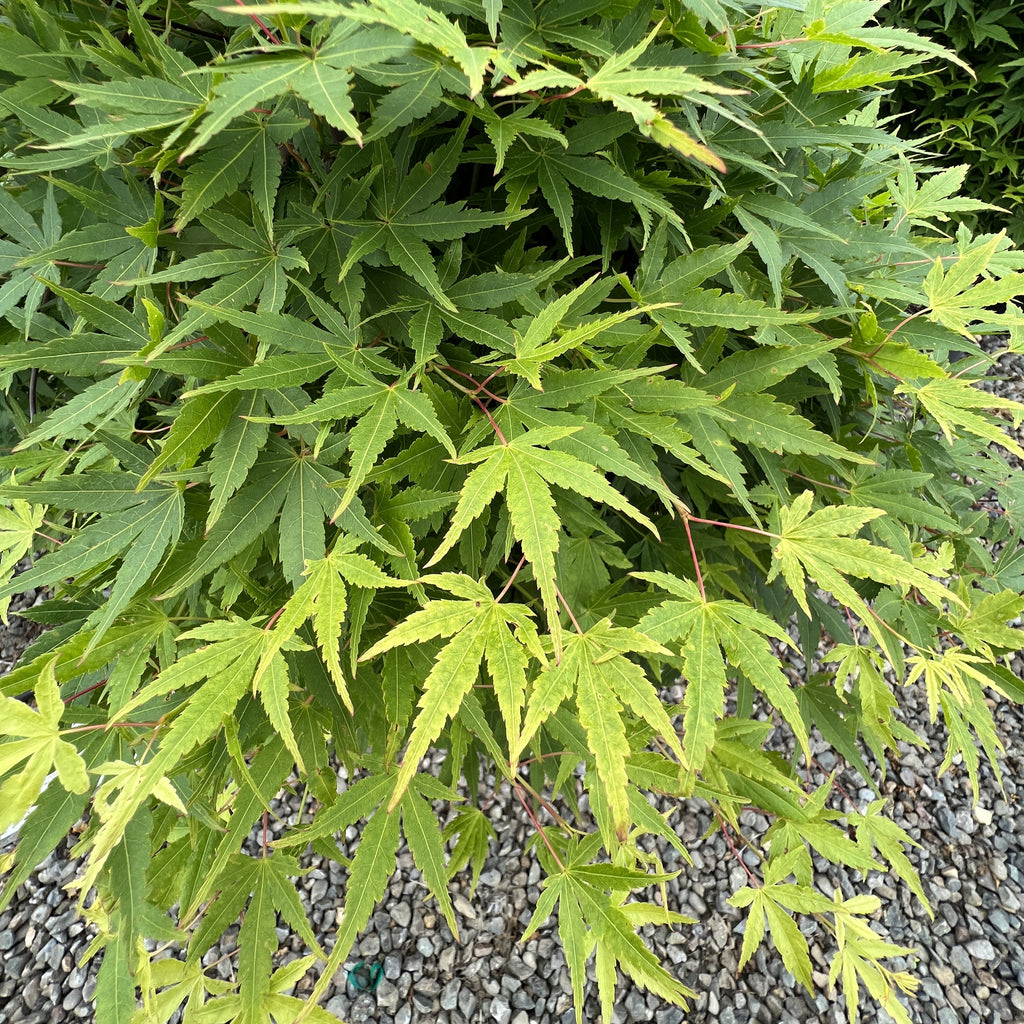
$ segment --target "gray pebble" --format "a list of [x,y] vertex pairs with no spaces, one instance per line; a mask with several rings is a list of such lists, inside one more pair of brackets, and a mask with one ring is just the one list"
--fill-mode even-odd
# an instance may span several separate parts
[[964,975],[969,976],[973,975],[974,966],[969,955],[964,947],[960,945],[956,945],[950,951],[949,956],[949,960],[954,969]]
[[511,1016],[511,1008],[509,1002],[504,996],[499,994],[494,996],[491,1000],[490,1007],[490,1017],[499,1024],[509,1024]]
[[408,904],[400,901],[389,908],[389,912],[392,919],[400,927],[405,928],[409,926],[412,919],[412,911]]
[[399,992],[396,986],[390,981],[385,978],[380,981],[376,990],[376,998],[377,1006],[386,1010],[392,1010],[396,1008],[400,999]]
[[629,1019],[635,1021],[650,1021],[653,1017],[653,1013],[648,1007],[646,1001],[640,993],[636,989],[632,989],[626,996],[624,1003],[624,1008]]
[[441,1008],[445,1010],[454,1010],[458,1003],[460,992],[460,982],[456,979],[451,979],[444,987],[441,992],[440,999]]
[[684,1017],[684,1012],[678,1007],[674,1006],[671,1006],[658,1010],[655,1015],[655,1020],[656,1024],[682,1024]]
[[958,839],[960,834],[955,814],[944,804],[937,806],[935,813],[935,818],[941,829],[951,838]]
[[996,953],[994,948],[989,940],[985,939],[977,939],[968,943],[966,947],[968,953],[976,959],[984,961],[991,961],[995,959]]

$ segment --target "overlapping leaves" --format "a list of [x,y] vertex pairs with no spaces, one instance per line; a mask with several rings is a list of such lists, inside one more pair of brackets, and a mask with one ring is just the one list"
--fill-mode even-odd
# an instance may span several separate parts
[[[978,332],[1019,332],[1023,260],[1001,236],[936,238],[935,225],[976,205],[956,193],[961,173],[917,170],[861,95],[945,51],[911,33],[863,25],[875,7],[843,2],[737,20],[718,2],[671,4],[661,15],[566,3],[301,2],[204,9],[202,24],[163,18],[131,0],[78,22],[50,0],[14,5],[0,32],[8,59],[0,71],[4,179],[0,191],[0,371],[11,450],[0,457],[0,603],[31,586],[57,592],[30,615],[53,627],[6,680],[0,786],[11,825],[30,809],[10,877],[18,882],[93,800],[79,885],[106,946],[98,1015],[122,1021],[166,1021],[184,999],[197,1020],[325,1019],[316,1003],[384,895],[402,838],[454,935],[448,876],[470,863],[478,876],[494,834],[477,790],[482,764],[530,810],[546,879],[528,934],[556,911],[579,1014],[592,956],[602,1010],[611,1015],[618,968],[668,1002],[691,996],[642,944],[640,926],[684,923],[673,911],[627,897],[668,878],[642,837],[684,848],[648,794],[704,799],[734,830],[751,804],[774,818],[762,879],[732,898],[750,911],[742,956],[747,961],[767,930],[794,977],[813,980],[798,914],[818,914],[834,937],[833,975],[853,1008],[861,984],[899,1019],[910,981],[883,961],[904,952],[872,936],[873,898],[827,899],[814,887],[812,852],[864,872],[888,867],[923,900],[905,836],[876,804],[841,815],[768,743],[774,726],[791,735],[808,772],[813,726],[875,786],[889,756],[917,738],[899,720],[890,675],[922,688],[950,729],[944,769],[959,754],[976,785],[981,747],[999,753],[989,702],[1024,695],[1005,665],[1019,608],[1019,476],[1000,451],[1022,454],[999,419],[1019,410],[976,386],[985,358],[972,344]],[[307,843],[350,872],[335,944],[325,958],[291,885]],[[313,959],[272,971],[278,912],[325,965],[307,1002],[287,994]],[[240,918],[237,984],[219,983],[201,967],[206,950]],[[271,831],[275,798],[296,770],[313,819]],[[186,960],[149,962],[144,937],[183,942]],[[794,644],[826,670],[801,680],[784,662]],[[991,490],[1004,496],[1006,517],[985,512]],[[443,750],[442,783],[421,763]],[[441,829],[437,803],[464,802]],[[337,839],[355,824],[359,845],[342,852]]]

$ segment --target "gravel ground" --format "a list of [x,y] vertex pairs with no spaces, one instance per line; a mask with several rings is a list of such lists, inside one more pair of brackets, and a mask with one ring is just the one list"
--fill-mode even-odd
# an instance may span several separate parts
[[[874,891],[883,901],[876,925],[893,942],[919,950],[907,963],[922,981],[908,1005],[912,1020],[942,1024],[1024,1024],[1024,709],[1004,703],[994,707],[1003,746],[1001,790],[989,765],[983,766],[981,800],[975,808],[965,773],[957,766],[936,780],[946,733],[941,723],[929,724],[923,694],[907,689],[901,695],[905,720],[931,744],[929,753],[905,749],[899,770],[882,785],[895,819],[921,846],[910,853],[936,914],[933,922],[904,886],[880,871],[865,879],[815,858],[821,890]],[[383,979],[373,994],[353,990],[342,971],[324,1002],[328,1010],[350,1024],[570,1024],[573,1019],[568,973],[552,921],[524,945],[518,941],[539,895],[540,867],[522,851],[533,829],[504,784],[494,793],[488,809],[497,837],[475,894],[465,872],[451,886],[463,941],[457,945],[435,905],[422,903],[423,886],[404,847],[387,894],[345,967],[359,960],[382,965]],[[808,996],[764,945],[737,977],[743,918],[725,899],[746,880],[720,832],[704,840],[712,815],[696,801],[684,801],[671,820],[695,862],[688,867],[671,848],[660,851],[667,867],[681,874],[667,885],[670,906],[699,919],[691,928],[644,928],[643,936],[674,973],[700,995],[695,1007],[687,1014],[623,982],[612,1022],[763,1024],[818,1021],[836,1024],[846,1019],[840,994]],[[62,888],[76,870],[65,858],[67,842],[28,879],[0,920],[0,1024],[93,1021],[91,999],[97,964],[77,965],[91,937]],[[331,933],[344,888],[344,868],[313,855],[300,892],[318,932]],[[816,983],[826,989],[830,944],[815,920],[800,923],[810,942]],[[14,616],[11,627],[0,635],[0,669],[5,670],[37,630]],[[1024,357],[1006,357],[993,390],[1024,397]],[[219,976],[231,978],[237,926],[204,959]],[[849,769],[837,776],[846,793],[862,808],[875,796]],[[302,940],[286,928],[278,928],[282,963],[304,955]],[[296,822],[298,796],[279,800],[277,829]],[[745,834],[754,837],[768,826],[764,817],[747,810],[741,818]],[[837,765],[833,752],[818,744],[819,782]],[[865,999],[860,1020],[885,1024],[892,1019]],[[598,1021],[596,986],[590,985],[583,1020]],[[350,827],[341,845],[351,855],[358,830]],[[1024,679],[1024,658],[1018,656],[1011,667]],[[308,977],[295,994],[313,986]]]

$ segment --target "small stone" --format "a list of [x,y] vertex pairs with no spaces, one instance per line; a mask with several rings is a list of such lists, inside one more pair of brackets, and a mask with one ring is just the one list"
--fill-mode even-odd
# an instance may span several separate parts
[[327,1012],[342,1020],[348,1011],[348,999],[341,995],[337,995],[328,1000],[324,1007]]
[[21,992],[21,1001],[25,1008],[31,1011],[35,1009],[39,1003],[41,995],[40,986],[38,978],[32,977]]
[[993,819],[993,812],[979,804],[974,807],[973,812],[975,818],[981,825],[990,825]]
[[456,911],[465,918],[473,920],[477,917],[475,909],[463,895],[457,894],[453,899],[453,906]]
[[408,904],[400,902],[389,908],[389,912],[392,919],[398,926],[404,928],[409,927],[412,919],[412,911]]
[[958,827],[955,814],[945,805],[939,805],[935,812],[935,818],[941,829],[951,838],[958,839],[960,835],[960,831]]
[[1004,934],[1010,934],[1012,930],[1011,924],[1009,918],[1003,910],[996,908],[988,912],[988,923],[997,930]]
[[999,900],[1003,908],[1010,913],[1015,913],[1021,909],[1022,905],[1016,893],[1008,886],[1001,886],[998,891]]
[[412,1016],[412,1011],[411,1007],[407,1002],[400,1007],[395,1015],[395,1024],[410,1024]]
[[401,973],[401,962],[397,956],[390,954],[384,958],[384,977],[391,981],[397,980]]
[[434,1004],[435,996],[429,993],[423,991],[418,987],[413,989],[413,1000],[418,1008],[425,1012],[432,1011]]
[[966,948],[968,953],[976,959],[984,961],[991,961],[995,959],[996,953],[994,948],[989,940],[985,939],[976,939],[967,944]]
[[535,969],[526,963],[520,957],[512,956],[506,966],[508,973],[518,980],[523,981],[530,977],[535,973]]
[[440,997],[440,1002],[441,1008],[447,1011],[453,1010],[458,1005],[460,990],[460,982],[456,979],[452,979],[443,987]]
[[458,998],[458,1007],[467,1020],[473,1020],[478,1001],[475,995],[467,987],[460,990]]
[[961,945],[957,945],[950,950],[949,959],[950,963],[955,970],[964,975],[969,977],[973,976],[974,970],[974,966],[966,950]]
[[952,969],[945,965],[932,963],[930,967],[930,971],[932,975],[944,988],[952,986],[955,982],[955,975]]
[[652,1019],[653,1015],[651,1011],[648,1007],[644,998],[637,990],[633,989],[626,996],[624,1003],[625,1010],[630,1020],[637,1021],[648,1021]]
[[398,1005],[400,997],[398,989],[390,980],[382,979],[378,985],[376,992],[377,1007],[390,1011],[395,1009]]
[[481,884],[490,888],[495,888],[501,885],[502,877],[500,873],[494,869],[488,869],[482,873],[479,880]]
[[55,970],[59,967],[64,955],[65,949],[64,945],[56,940],[55,938],[51,938],[40,950],[36,957],[37,962],[45,963]]
[[434,946],[432,941],[428,937],[424,936],[417,940],[416,947],[419,953],[420,953],[425,957],[431,957],[434,953]]
[[684,1017],[683,1011],[679,1008],[674,1006],[658,1010],[655,1016],[655,1020],[656,1024],[682,1024]]
[[508,1001],[504,996],[499,994],[493,997],[490,1004],[490,1016],[499,1024],[509,1024],[511,1016],[511,1007]]

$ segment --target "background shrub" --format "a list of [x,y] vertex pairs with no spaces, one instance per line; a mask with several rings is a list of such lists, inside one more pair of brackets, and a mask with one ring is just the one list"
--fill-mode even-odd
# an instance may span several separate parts
[[[755,845],[761,867],[730,900],[748,911],[742,961],[769,936],[789,971],[809,988],[812,968],[797,917],[814,914],[833,939],[832,973],[854,1013],[861,984],[901,1022],[914,979],[888,959],[905,953],[871,928],[877,896],[827,897],[814,887],[814,854],[861,871],[891,870],[924,902],[922,885],[883,804],[843,805],[830,782],[810,790],[800,769],[815,728],[874,784],[914,734],[898,718],[900,689],[920,685],[950,730],[943,771],[958,755],[977,788],[980,744],[991,759],[1000,749],[987,701],[1024,696],[1004,661],[1020,639],[1006,623],[1020,613],[1020,477],[1006,459],[1024,452],[1002,429],[1022,409],[973,387],[987,364],[975,334],[1018,335],[1022,259],[1003,235],[939,230],[985,204],[960,194],[961,172],[922,173],[911,148],[881,123],[879,86],[952,53],[914,33],[872,24],[860,2],[764,10],[702,0],[689,3],[369,0],[244,6],[17,2],[2,18],[0,369],[19,443],[2,460],[4,599],[29,586],[56,588],[32,616],[52,626],[0,688],[0,829],[28,814],[0,904],[83,815],[76,889],[105,949],[96,997],[101,1021],[164,1021],[187,996],[201,1020],[329,1020],[316,1005],[385,891],[403,834],[432,897],[455,933],[447,876],[486,856],[489,825],[478,804],[481,771],[494,772],[531,814],[546,880],[527,936],[556,911],[579,1011],[591,956],[607,1020],[619,970],[671,1003],[692,995],[643,946],[637,927],[683,922],[674,910],[631,898],[666,877],[639,840],[680,841],[647,797],[703,799],[740,836],[739,811],[754,805],[774,821]],[[312,932],[292,884],[307,844],[347,864],[347,896],[329,955]],[[296,771],[310,811],[268,841],[267,806]],[[241,916],[236,986],[209,976],[201,957]],[[277,912],[307,941],[309,956],[273,971]],[[142,937],[179,942],[183,959],[152,963]],[[320,972],[308,1003],[288,994],[304,971]],[[347,861],[335,836],[358,823],[361,841]],[[808,667],[798,684],[782,668],[795,647]],[[440,778],[419,769],[430,749],[446,752]],[[17,577],[17,561],[40,545],[50,552]],[[662,687],[682,676],[684,702],[665,703]],[[341,762],[354,783],[339,795],[333,770]]]
[[923,4],[897,0],[886,7],[888,23],[917,31],[954,50],[974,71],[973,77],[957,66],[934,64],[927,72],[895,83],[889,105],[912,137],[935,134],[928,144],[928,151],[940,155],[942,166],[965,165],[969,168],[962,188],[966,193],[1002,208],[978,214],[971,222],[992,230],[1005,229],[1019,243],[1024,237],[1024,109],[1014,99],[1024,88],[1024,21],[1019,3],[976,3],[972,0],[924,0]]

